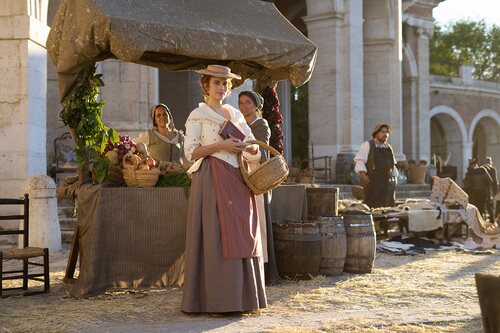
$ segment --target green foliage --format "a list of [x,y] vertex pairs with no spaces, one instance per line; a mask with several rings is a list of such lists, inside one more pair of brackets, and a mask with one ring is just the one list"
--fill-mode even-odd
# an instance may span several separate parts
[[119,135],[115,130],[104,125],[101,118],[104,101],[99,101],[99,88],[103,87],[102,74],[95,74],[96,67],[83,74],[81,83],[64,102],[60,117],[64,124],[75,130],[77,139],[76,149],[77,159],[81,169],[90,161],[93,161],[98,182],[104,181],[107,177],[107,172],[110,161],[102,155],[109,140],[114,143],[119,140]]
[[475,79],[489,81],[500,82],[500,46],[500,26],[493,25],[489,26],[483,21],[471,21],[463,20],[450,24],[444,28],[438,25],[435,26],[433,38],[430,41],[430,74],[450,76],[458,76],[460,64],[470,64],[474,65],[474,71],[473,75]]
[[155,186],[158,187],[183,187],[185,194],[186,198],[190,197],[189,196],[189,191],[191,184],[191,179],[185,171],[180,173],[173,173],[161,174]]

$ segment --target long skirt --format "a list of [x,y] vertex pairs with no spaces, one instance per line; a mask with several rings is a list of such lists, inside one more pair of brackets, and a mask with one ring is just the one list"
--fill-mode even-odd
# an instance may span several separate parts
[[[263,262],[262,257],[239,259],[224,259],[222,252],[221,233],[214,186],[231,186],[231,184],[214,184],[211,174],[211,165],[210,160],[214,157],[208,157],[203,162],[199,170],[193,174],[190,196],[186,232],[185,273],[181,311],[192,313],[206,312],[211,313],[246,311],[267,307],[267,303],[265,291]],[[233,168],[235,173],[239,173],[239,169]]]

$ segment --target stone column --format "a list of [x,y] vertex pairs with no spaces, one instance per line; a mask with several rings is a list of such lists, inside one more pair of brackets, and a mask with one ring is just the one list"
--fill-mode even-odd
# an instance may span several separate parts
[[307,26],[308,36],[318,47],[318,56],[314,71],[309,86],[309,126],[310,144],[314,144],[315,155],[319,156],[324,155],[331,156],[335,159],[338,153],[355,153],[363,139],[363,79],[362,28],[362,0],[345,1],[339,0],[307,0],[307,16],[303,18]]
[[35,1],[3,0],[0,9],[0,77],[0,135],[0,155],[2,162],[0,166],[0,197],[12,197],[17,195],[25,179],[31,175],[46,174],[46,85],[47,79],[46,68],[47,56],[45,44],[49,29],[46,23],[47,1]]
[[415,59],[411,49],[406,45],[403,50],[404,55],[403,59],[403,79],[402,83],[403,97],[403,125],[402,129],[403,133],[403,152],[408,160],[411,159],[416,159],[417,144],[416,137],[417,127],[413,125],[417,123],[417,105],[416,101],[418,77],[417,76],[417,68]]
[[[48,248],[52,252],[61,250],[61,234],[58,213],[56,193],[56,186],[53,179],[47,176],[33,176],[26,180],[23,190],[20,194],[29,193],[29,246]],[[22,237],[20,235],[19,244],[22,244]]]
[[113,127],[122,135],[129,135],[135,137],[141,132],[151,127],[151,121],[148,116],[150,107],[154,104],[158,102],[158,68],[123,62],[116,60],[107,60],[100,63],[97,71],[102,72],[105,85],[102,89],[102,93],[101,98],[107,102],[103,107],[103,120],[107,126]]
[[417,124],[418,128],[416,141],[417,143],[417,152],[418,160],[425,160],[430,161],[431,153],[430,149],[431,145],[430,138],[430,98],[429,67],[429,40],[432,36],[433,28],[419,28],[415,30],[418,42],[417,51],[418,74],[417,97]]
[[385,122],[391,125],[392,129],[390,140],[397,159],[404,159],[402,139],[403,135],[402,130],[402,57],[401,6],[398,0],[386,0],[382,1],[364,1],[363,16],[365,20],[363,28],[364,36],[363,44],[364,62],[364,139],[371,138],[372,130],[377,123]]

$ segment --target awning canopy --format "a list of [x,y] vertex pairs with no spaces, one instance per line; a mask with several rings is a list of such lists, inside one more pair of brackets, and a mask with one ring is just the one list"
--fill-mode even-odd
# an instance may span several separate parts
[[294,86],[300,86],[309,80],[315,63],[317,47],[282,16],[272,2],[255,0],[62,0],[54,19],[47,43],[47,49],[52,60],[57,67],[60,96],[62,100],[69,95],[81,75],[94,66],[96,62],[112,58],[172,71],[200,69],[211,63],[226,65],[243,77],[268,82],[289,79]]

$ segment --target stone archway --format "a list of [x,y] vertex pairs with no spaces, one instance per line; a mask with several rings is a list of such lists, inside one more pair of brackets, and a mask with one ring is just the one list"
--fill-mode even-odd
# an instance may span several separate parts
[[[477,158],[481,164],[485,156],[500,156],[500,115],[494,111],[488,110],[483,110],[474,117],[469,130],[469,139],[472,143],[472,156]],[[497,163],[500,161],[494,161]]]
[[467,152],[467,131],[463,120],[459,114],[453,109],[447,106],[439,106],[433,108],[430,113],[430,131],[431,153],[441,157],[443,160],[449,158],[448,165],[456,166],[459,179],[463,176],[465,172],[467,159],[471,152]]

